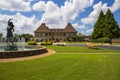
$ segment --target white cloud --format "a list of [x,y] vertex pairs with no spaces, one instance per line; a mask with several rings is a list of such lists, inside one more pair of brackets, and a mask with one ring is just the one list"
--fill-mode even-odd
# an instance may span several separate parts
[[[120,4],[119,6],[120,0],[114,0],[114,2],[112,6],[108,6],[107,3],[102,3],[102,1],[98,2],[98,3],[93,5],[93,10],[89,15],[88,17],[83,18],[80,20],[82,24],[83,25],[93,24],[92,25],[97,21],[100,11],[102,10],[104,13],[104,15],[107,11],[109,7],[113,13],[114,12],[118,10],[119,8],[120,10]],[[92,29],[84,31],[84,35],[86,33],[89,34],[87,33],[91,34],[93,30],[94,29]]]
[[25,33],[33,33],[33,30],[36,30],[34,29],[35,23],[35,16],[30,17],[26,17],[19,13],[18,13],[14,16],[14,20],[16,20],[15,23],[16,28],[15,26],[16,30],[16,33],[20,33],[18,34]]
[[30,1],[27,1],[27,2],[23,0],[1,0],[0,3],[0,9],[2,10],[15,11],[26,11],[24,12],[29,11],[31,10],[30,5]]
[[114,12],[119,9],[120,9],[120,0],[114,0],[114,2],[112,6],[109,8],[113,11],[111,12]]
[[84,29],[85,27],[85,25],[80,25],[77,23],[73,23],[75,24],[71,24],[75,27],[73,28],[77,28]]
[[83,34],[87,35],[91,35],[93,31],[93,28],[85,30],[83,30],[80,32]]
[[34,30],[35,22],[35,16],[29,18],[24,16],[18,12],[17,14],[13,15],[1,15],[0,13],[0,18],[1,16],[0,20],[1,30],[0,29],[1,33],[5,34],[3,35],[5,36],[7,31],[6,30],[7,26],[7,22],[11,17],[12,19],[12,21],[15,26],[15,32],[14,33],[20,34],[25,33],[29,33],[33,34],[33,32],[35,29]]
[[46,8],[45,1],[40,1],[33,6],[33,10],[40,11],[46,10],[44,9]]
[[108,8],[106,3],[104,4],[102,4],[101,0],[100,2],[94,5],[93,8],[94,10],[90,13],[88,17],[80,19],[82,20],[80,21],[84,24],[94,24],[96,21],[101,10],[102,9],[104,13],[106,12]]
[[107,13],[108,8],[107,3],[104,3],[101,8],[105,15],[106,11]]
[[85,8],[86,8],[92,5],[94,0],[66,0],[64,4],[65,5],[63,5],[60,7],[52,1],[49,1],[45,3],[44,1],[40,1],[37,3],[33,5],[33,10],[38,11],[43,11],[45,12],[42,17],[42,19],[38,22],[44,22],[55,28],[60,28],[64,26],[66,26],[67,22],[72,21],[70,20],[75,20],[78,15],[79,17],[79,13],[85,10]]
[[103,12],[106,13],[108,8],[110,8],[112,12],[114,12],[119,9],[120,9],[120,4],[119,6],[120,0],[114,0],[114,2],[112,6],[107,6],[107,3],[104,3],[104,5],[101,1],[93,6],[93,8],[94,10],[90,13],[88,17],[82,18],[81,21],[83,24],[94,24],[95,23],[97,19],[101,9],[102,9]]
[[86,32],[87,34],[91,34],[93,30],[93,28],[86,30]]
[[[36,19],[35,16],[29,17],[27,17],[18,12],[21,11],[30,11],[31,9],[30,5],[31,1],[35,1],[33,0],[1,0],[0,3],[0,9],[2,10],[17,11],[18,13],[14,15],[10,15],[0,14],[1,19],[0,17],[1,32],[6,33],[7,21],[9,18],[13,18],[13,21],[15,25],[15,33],[21,34],[24,33],[33,33],[34,30],[43,22],[47,23],[47,25],[51,28],[64,28],[66,26],[67,22],[74,21],[79,16],[81,12],[85,11],[86,8],[92,6],[94,0],[66,0],[64,4],[65,5],[60,6],[60,7],[51,0],[49,0],[46,2],[43,0],[41,0],[33,5],[32,6],[33,10],[38,11],[44,11],[44,12],[41,19],[39,20]],[[88,15],[90,16],[81,19],[81,22],[84,24],[79,25],[78,23],[74,23],[73,25],[75,28],[79,28],[83,30],[87,29],[86,26],[88,24],[93,24],[95,23],[97,19],[101,9],[102,9],[104,13],[106,12],[108,8],[107,3],[105,3],[103,4],[100,0],[100,2],[96,4],[93,7],[93,11]],[[119,9],[120,9],[120,4],[119,6],[120,0],[115,0],[112,6],[109,6],[110,9],[114,12]],[[91,33],[92,29],[84,31],[85,35],[87,33]]]

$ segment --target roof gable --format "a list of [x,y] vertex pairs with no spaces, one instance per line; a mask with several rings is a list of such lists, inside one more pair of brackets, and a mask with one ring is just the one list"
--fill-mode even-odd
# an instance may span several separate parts
[[45,23],[43,23],[34,31],[37,32],[49,32],[49,28],[47,27]]
[[45,25],[47,24],[43,23],[33,32],[77,32],[73,27],[71,24],[72,23],[68,23],[66,27],[63,29],[50,29]]
[[63,32],[77,32],[73,27],[71,24],[72,23],[68,23],[66,27],[64,28]]

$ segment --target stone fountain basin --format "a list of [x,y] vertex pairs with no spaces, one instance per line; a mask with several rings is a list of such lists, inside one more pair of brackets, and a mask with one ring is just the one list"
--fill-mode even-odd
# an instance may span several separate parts
[[7,58],[11,58],[24,57],[37,55],[46,53],[47,52],[47,48],[43,47],[39,47],[39,48],[32,49],[28,49],[15,51],[0,51],[0,59]]

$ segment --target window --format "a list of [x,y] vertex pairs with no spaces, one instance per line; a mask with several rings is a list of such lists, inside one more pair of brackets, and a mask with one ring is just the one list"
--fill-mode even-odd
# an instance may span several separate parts
[[41,33],[38,33],[39,36],[41,36]]
[[51,33],[49,33],[49,36],[51,36]]
[[66,33],[63,33],[64,36],[66,36]]
[[42,36],[45,36],[45,33],[42,33]]
[[66,36],[69,36],[69,33],[66,33]]
[[48,36],[48,33],[46,33],[45,36]]

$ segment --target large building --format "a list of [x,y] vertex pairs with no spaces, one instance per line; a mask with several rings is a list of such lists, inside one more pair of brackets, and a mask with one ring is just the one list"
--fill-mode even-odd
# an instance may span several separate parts
[[35,41],[41,41],[39,42],[48,41],[53,41],[57,42],[62,41],[71,40],[72,42],[72,37],[73,37],[77,36],[77,32],[69,22],[64,29],[51,29],[47,26],[45,25],[47,24],[43,23],[34,31],[35,37]]

